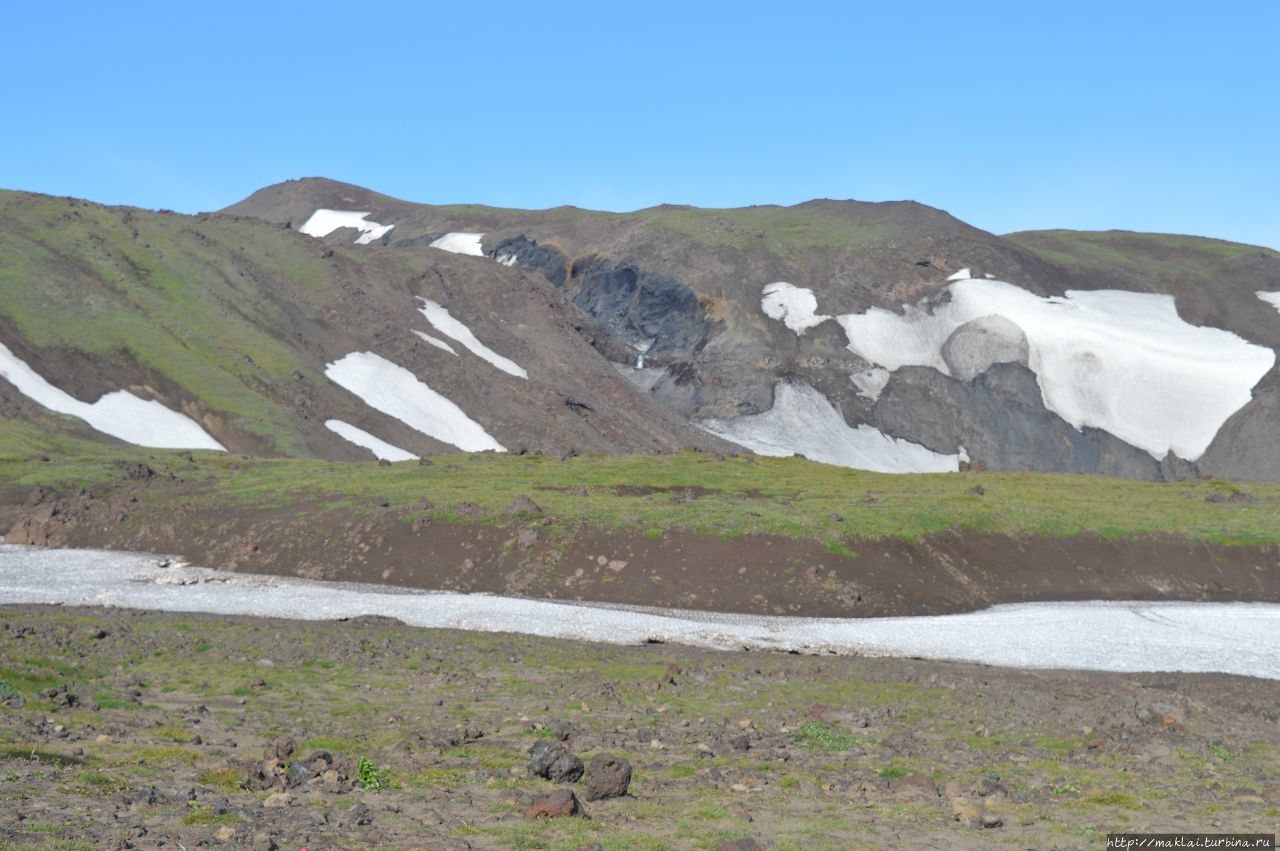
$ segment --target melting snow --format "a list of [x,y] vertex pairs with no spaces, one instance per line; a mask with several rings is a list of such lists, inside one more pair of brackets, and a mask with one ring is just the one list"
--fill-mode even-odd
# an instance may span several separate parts
[[496,261],[500,264],[509,267],[516,265],[517,257],[515,254],[507,254],[496,258]]
[[1278,311],[1280,311],[1280,292],[1257,291],[1256,294],[1258,298],[1274,307]]
[[[1251,389],[1274,364],[1275,353],[1224,330],[1188,325],[1178,316],[1172,296],[1109,290],[1067,292],[1064,297],[1041,297],[1005,282],[970,279],[949,286],[950,301],[927,311],[915,307],[900,315],[880,309],[837,317],[855,353],[892,371],[903,365],[929,366],[952,375],[943,350],[954,331],[973,320],[1001,316],[1026,335],[1029,367],[1037,374],[1045,405],[1075,427],[1099,427],[1161,459],[1170,451],[1192,462],[1201,456],[1225,420],[1251,400]],[[992,345],[1007,349],[1011,341],[992,335]]]
[[[472,256],[484,256],[481,241],[485,234],[481,233],[450,232],[430,243],[429,247],[437,248],[445,251]],[[512,263],[514,263],[514,256],[511,257]]]
[[761,308],[766,315],[773,319],[781,321],[790,329],[799,335],[809,328],[817,325],[832,317],[817,314],[817,301],[813,291],[807,288],[801,288],[785,282],[775,282],[765,286],[762,293]]
[[888,370],[878,367],[873,367],[862,372],[850,375],[850,380],[858,390],[858,395],[875,402],[889,382],[890,374]]
[[327,209],[317,209],[300,229],[303,234],[319,237],[323,237],[341,228],[354,228],[360,232],[354,244],[369,244],[379,239],[390,231],[395,225],[385,225],[365,220],[370,212],[339,211]]
[[409,371],[375,354],[367,352],[354,352],[327,366],[325,375],[333,381],[361,398],[366,404],[404,422],[422,433],[466,451],[506,450],[454,403],[419,380]]
[[433,301],[419,297],[422,306],[420,311],[435,329],[456,341],[476,355],[487,361],[496,368],[516,377],[528,379],[527,371],[511,360],[494,352],[478,340],[466,325],[452,316],[447,309]]
[[971,269],[968,267],[964,267],[946,278],[947,282],[966,280],[972,278]]
[[224,447],[187,416],[172,410],[157,401],[144,400],[124,390],[107,393],[93,403],[82,402],[52,385],[4,345],[0,343],[0,376],[11,382],[22,394],[48,409],[81,418],[94,429],[135,445],[158,448],[210,449],[224,451]]
[[367,432],[353,425],[337,419],[331,419],[324,422],[327,428],[350,442],[369,450],[379,459],[394,462],[409,460],[418,460],[418,456],[386,442]]
[[447,352],[456,356],[456,351],[446,342],[424,332],[415,329],[411,329],[413,334],[428,343]]
[[116,606],[158,610],[322,620],[373,615],[396,618],[412,626],[535,634],[549,637],[624,644],[658,641],[727,650],[754,649],[824,653],[914,656],[1008,666],[1123,671],[1218,672],[1280,680],[1280,606],[1274,604],[1086,602],[1003,605],[974,613],[944,616],[852,619],[757,616],[691,611],[600,606],[315,581],[219,571],[190,566],[158,567],[154,555],[0,545],[0,604],[50,604]]
[[878,472],[906,473],[957,472],[960,462],[969,460],[962,450],[957,455],[940,455],[920,445],[887,436],[867,424],[851,428],[838,409],[818,391],[807,384],[780,382],[775,387],[774,406],[768,411],[727,420],[706,420],[699,423],[705,430],[764,455],[783,457],[798,453],[813,461]]

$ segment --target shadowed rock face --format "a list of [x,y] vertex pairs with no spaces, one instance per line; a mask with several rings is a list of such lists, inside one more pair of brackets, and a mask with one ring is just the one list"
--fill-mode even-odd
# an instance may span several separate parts
[[1045,407],[1035,374],[1021,364],[996,364],[971,381],[961,381],[924,367],[905,367],[894,372],[874,409],[883,430],[941,452],[964,446],[973,460],[999,471],[1025,470],[1047,472],[1103,473],[1141,479],[1162,479],[1160,464],[1150,455],[1101,430],[1090,428],[1078,430]]
[[694,290],[677,282],[647,273],[632,264],[594,257],[573,264],[570,274],[573,303],[628,345],[653,357],[666,360],[688,356],[699,351],[713,333],[713,324],[706,318]]

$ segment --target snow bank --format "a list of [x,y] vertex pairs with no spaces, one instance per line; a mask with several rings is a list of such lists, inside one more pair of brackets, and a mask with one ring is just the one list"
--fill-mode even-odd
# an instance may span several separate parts
[[420,311],[437,331],[451,338],[498,369],[519,378],[528,379],[527,371],[511,360],[494,352],[478,340],[466,325],[450,315],[448,310],[434,301],[419,297],[421,304]]
[[1257,291],[1256,294],[1259,299],[1269,304],[1278,311],[1280,311],[1280,292]]
[[396,618],[412,626],[518,633],[618,644],[637,644],[654,641],[728,650],[754,649],[819,653],[910,656],[1007,666],[1135,672],[1142,671],[1218,672],[1280,680],[1280,606],[1274,604],[1089,602],[1002,605],[974,613],[942,616],[853,619],[754,616],[695,611],[604,606],[426,591],[225,572],[187,566],[157,567],[154,555],[0,545],[0,605],[39,604],[118,606],[158,610],[319,620],[375,615]]
[[317,209],[300,229],[301,233],[317,237],[323,237],[341,228],[354,228],[360,232],[354,244],[369,244],[381,238],[393,228],[395,224],[385,225],[365,220],[370,212],[339,211],[327,209]]
[[454,403],[419,380],[412,373],[376,354],[367,352],[355,352],[327,365],[325,374],[331,380],[358,396],[368,405],[398,419],[426,435],[459,448],[464,451],[505,450],[502,446]]
[[82,402],[52,385],[4,345],[0,343],[0,376],[12,383],[20,393],[48,409],[81,418],[96,430],[135,445],[158,448],[210,449],[224,451],[224,447],[187,416],[172,410],[157,401],[143,400],[124,390],[109,392],[93,403]]
[[[1161,459],[1170,451],[1192,462],[1202,455],[1226,419],[1250,401],[1252,388],[1273,365],[1276,353],[1223,330],[1189,325],[1178,316],[1173,296],[1111,290],[1069,291],[1062,297],[1041,297],[1006,282],[970,279],[949,286],[950,300],[931,309],[911,308],[902,315],[880,309],[837,317],[849,340],[851,351],[892,371],[904,365],[929,366],[952,375],[943,350],[950,336],[965,323],[993,315],[1005,318],[1025,334],[1030,368],[1037,374],[1046,407],[1077,428],[1099,427]],[[1010,340],[991,337],[992,345],[1008,348]]]
[[782,322],[798,335],[802,334],[809,328],[817,325],[832,317],[817,314],[817,299],[811,289],[797,287],[785,282],[774,282],[763,287],[761,306],[764,313],[771,318]]
[[325,422],[325,427],[352,443],[369,450],[379,459],[394,462],[409,460],[418,460],[418,456],[386,442],[355,426],[337,419],[330,419]]
[[698,424],[705,430],[764,455],[783,457],[798,453],[813,461],[865,470],[894,473],[957,472],[960,462],[969,460],[962,450],[957,455],[941,455],[917,444],[887,436],[871,426],[850,427],[838,409],[818,391],[807,384],[782,382],[775,386],[774,408],[760,414],[737,417],[731,420],[705,420]]
[[[481,233],[450,232],[444,235],[430,243],[429,247],[435,248],[450,252],[473,256],[484,256],[481,241],[485,234]],[[514,255],[510,261],[514,263]]]

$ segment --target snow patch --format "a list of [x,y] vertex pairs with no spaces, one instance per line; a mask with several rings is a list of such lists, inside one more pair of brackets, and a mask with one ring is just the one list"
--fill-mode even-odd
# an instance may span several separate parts
[[798,287],[785,282],[776,282],[764,286],[762,293],[761,308],[765,314],[771,318],[782,322],[799,336],[808,329],[822,323],[832,317],[817,314],[817,301],[812,289]]
[[[1111,290],[1069,291],[1062,297],[1041,297],[1003,281],[968,279],[949,286],[950,301],[931,308],[908,306],[902,315],[880,308],[836,317],[848,337],[850,351],[891,371],[907,365],[930,366],[947,375],[953,374],[944,357],[944,346],[958,328],[971,321],[997,316],[1020,329],[1027,342],[1027,365],[1037,375],[1045,405],[1079,430],[1089,425],[1106,431],[1160,459],[1171,451],[1190,462],[1199,459],[1228,417],[1250,401],[1252,388],[1275,363],[1275,353],[1224,330],[1188,325],[1178,316],[1173,296]],[[1004,348],[1021,344],[1004,334]]]
[[22,395],[53,411],[79,417],[96,430],[135,445],[156,448],[207,449],[226,451],[224,447],[194,421],[154,400],[144,400],[124,390],[109,392],[93,403],[82,402],[51,384],[0,342],[0,376],[12,383]]
[[393,228],[394,224],[386,225],[364,220],[371,212],[340,211],[318,208],[300,229],[303,234],[319,237],[323,237],[341,228],[354,228],[360,232],[354,244],[369,244],[381,238]]
[[517,633],[614,644],[639,644],[656,641],[716,649],[901,656],[957,660],[1004,666],[1120,671],[1210,671],[1280,680],[1280,605],[1259,603],[1105,602],[1031,603],[1003,605],[971,613],[940,616],[842,619],[751,615],[509,598],[487,595],[424,591],[367,584],[326,582],[214,570],[184,565],[159,568],[153,555],[131,553],[0,545],[0,605],[34,604],[111,606],[168,611],[324,620],[380,614],[417,627]]
[[[484,235],[483,233],[450,232],[444,235],[430,243],[428,246],[453,253],[457,253],[472,256],[484,256],[481,241]],[[514,262],[514,255],[511,261]]]
[[419,297],[421,304],[420,311],[437,331],[451,338],[498,369],[519,378],[528,379],[528,374],[526,370],[513,361],[496,353],[479,341],[465,324],[453,317],[447,309],[432,300]]
[[424,332],[415,329],[411,329],[412,333],[424,341],[453,355],[457,356],[457,352],[446,342]]
[[394,462],[409,460],[417,460],[419,456],[388,443],[365,431],[353,425],[337,419],[330,419],[325,422],[325,427],[352,443],[369,450],[379,459]]
[[514,254],[505,254],[494,259],[501,265],[511,267],[515,266],[517,261],[517,256]]
[[355,352],[327,365],[325,373],[328,378],[359,397],[368,405],[398,419],[426,435],[459,448],[464,451],[505,450],[501,445],[454,403],[418,379],[409,371],[376,354],[368,352]]
[[954,455],[938,454],[920,445],[888,436],[868,425],[850,427],[838,409],[816,389],[804,383],[779,382],[775,387],[774,406],[768,411],[727,420],[705,420],[698,424],[707,431],[766,456],[784,457],[799,453],[811,460],[834,465],[886,473],[958,472],[960,462],[968,459],[961,451]]
[[1280,311],[1280,292],[1257,291],[1256,294],[1259,299],[1269,304],[1278,311]]
[[972,278],[971,269],[968,267],[964,267],[946,278],[945,280],[949,282],[965,280]]

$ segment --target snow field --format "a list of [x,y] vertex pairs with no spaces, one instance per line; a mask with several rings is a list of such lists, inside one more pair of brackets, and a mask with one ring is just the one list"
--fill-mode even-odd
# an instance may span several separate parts
[[144,400],[124,390],[107,393],[93,403],[83,402],[52,385],[4,345],[0,343],[0,376],[12,383],[22,395],[53,411],[78,417],[88,423],[94,429],[134,445],[157,448],[226,450],[194,421],[154,400]]
[[0,604],[48,604],[116,606],[157,610],[322,620],[374,615],[396,618],[413,626],[517,633],[618,644],[676,643],[714,649],[908,656],[1006,666],[1136,672],[1147,671],[1218,672],[1280,680],[1280,604],[1084,602],[1003,605],[972,613],[941,616],[852,619],[757,616],[695,611],[567,603],[315,581],[219,571],[187,566],[158,567],[154,555],[0,545]]
[[[429,243],[429,247],[463,255],[483,257],[484,254],[481,243],[484,233],[450,232]],[[511,265],[515,259],[512,255],[511,262],[504,265]]]
[[888,436],[868,425],[850,427],[839,410],[817,390],[804,383],[779,382],[775,387],[774,405],[769,411],[727,420],[704,420],[698,424],[705,430],[766,456],[784,457],[799,453],[811,460],[829,464],[885,473],[957,472],[960,462],[969,460],[962,448],[955,456],[938,454],[920,445]]
[[368,352],[353,352],[327,366],[325,373],[328,378],[357,396],[370,406],[398,419],[426,435],[466,451],[506,451],[484,428],[466,415],[458,405],[432,389],[409,371],[376,354]]
[[[1161,459],[1170,451],[1191,462],[1202,456],[1226,419],[1250,401],[1252,388],[1274,364],[1275,353],[1224,330],[1187,325],[1178,315],[1172,296],[1109,290],[1068,292],[1062,297],[1041,297],[1006,282],[964,278],[949,285],[950,301],[929,307],[908,305],[901,314],[879,308],[834,317],[846,333],[851,351],[889,372],[908,365],[927,366],[949,375],[956,374],[944,356],[944,347],[959,327],[974,321],[1000,316],[1025,334],[1028,366],[1037,375],[1045,406],[1076,428],[1098,427]],[[797,304],[805,317],[816,314],[816,308],[792,293],[784,311],[775,307],[779,320],[804,325],[807,319],[794,319],[791,304]],[[1005,333],[989,335],[993,358],[1005,357],[1022,343]],[[981,352],[966,351],[970,362],[982,365]],[[970,335],[966,346],[980,345],[981,337]],[[1004,324],[986,321],[988,331]]]

